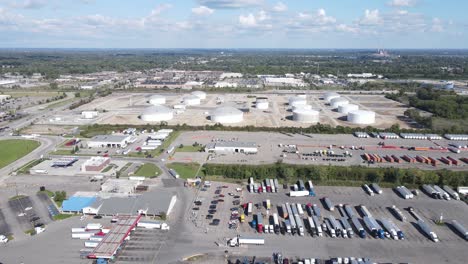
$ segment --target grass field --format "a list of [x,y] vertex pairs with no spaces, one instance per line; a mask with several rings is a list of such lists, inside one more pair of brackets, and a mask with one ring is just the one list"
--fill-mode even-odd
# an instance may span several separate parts
[[169,163],[171,164],[167,164],[167,167],[175,170],[180,176],[180,177],[185,179],[190,178],[194,178],[200,167],[201,166],[197,163]]
[[32,140],[13,139],[9,140],[0,140],[0,168],[2,168],[32,152],[35,149],[40,146],[39,142]]
[[38,160],[34,160],[26,164],[17,170],[18,173],[25,174],[29,174],[30,169],[39,164],[41,163],[46,159],[36,159]]
[[199,152],[203,150],[203,146],[199,145],[200,146],[184,145],[181,149],[180,146],[177,146],[175,149],[176,152]]
[[147,178],[158,176],[161,174],[161,170],[154,164],[150,163],[146,163],[141,166],[138,169],[135,173],[134,175],[136,176],[140,176],[149,177]]

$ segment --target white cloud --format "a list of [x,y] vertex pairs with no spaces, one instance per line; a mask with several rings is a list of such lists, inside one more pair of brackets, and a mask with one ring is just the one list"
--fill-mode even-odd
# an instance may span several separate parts
[[24,1],[14,1],[10,6],[14,8],[29,9],[39,9],[45,7],[47,3],[43,0],[26,0]]
[[257,20],[255,16],[251,13],[250,14],[243,16],[245,15],[240,15],[239,18],[239,22],[241,26],[246,27],[256,27],[257,25]]
[[255,15],[252,13],[247,14],[249,15],[240,15],[239,18],[239,23],[241,27],[250,28],[258,27],[267,28],[271,28],[272,26],[273,25],[263,23],[265,22],[271,19],[271,18],[266,11],[262,10]]
[[444,30],[443,24],[441,20],[442,19],[440,19],[436,17],[437,18],[433,18],[432,23],[431,31],[436,32],[443,32]]
[[410,7],[415,5],[416,3],[416,1],[414,0],[393,0],[389,2],[388,1],[388,5],[395,7]]
[[224,9],[242,8],[249,7],[258,6],[264,3],[264,0],[199,0],[200,5],[201,5],[216,9]]
[[359,28],[352,26],[351,26],[344,24],[340,24],[336,26],[336,30],[342,32],[353,33],[357,33],[359,32]]
[[359,24],[364,25],[377,25],[382,24],[383,21],[381,17],[378,9],[372,10],[370,10],[366,9],[365,12],[364,17],[363,17],[359,20]]
[[298,13],[298,16],[299,20],[306,21],[313,24],[320,25],[331,24],[336,22],[336,18],[335,18],[331,16],[327,16],[326,11],[322,8],[317,10],[314,14],[303,12]]
[[273,7],[273,11],[278,12],[284,12],[288,10],[287,4],[286,6],[283,2],[277,2],[275,6]]
[[209,8],[205,6],[200,6],[198,7],[192,8],[192,13],[196,15],[203,16],[205,16],[213,14],[214,10],[214,9]]
[[163,3],[165,4],[160,4],[154,8],[151,12],[151,16],[155,16],[160,15],[163,11],[167,11],[166,10],[171,8],[172,6],[171,4]]

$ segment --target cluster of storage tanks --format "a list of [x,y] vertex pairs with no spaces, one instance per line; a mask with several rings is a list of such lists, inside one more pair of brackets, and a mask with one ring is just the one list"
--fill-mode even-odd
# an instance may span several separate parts
[[323,95],[323,99],[330,105],[332,109],[336,109],[340,113],[347,115],[347,119],[350,123],[364,125],[371,124],[375,123],[375,112],[366,110],[359,110],[359,106],[354,104],[350,104],[349,100],[340,96],[337,92],[328,92]]
[[311,106],[307,104],[307,100],[306,95],[302,94],[297,96],[291,97],[288,100],[288,104],[292,112],[292,120],[295,121],[303,123],[318,123],[319,121],[319,113],[317,110],[313,110]]

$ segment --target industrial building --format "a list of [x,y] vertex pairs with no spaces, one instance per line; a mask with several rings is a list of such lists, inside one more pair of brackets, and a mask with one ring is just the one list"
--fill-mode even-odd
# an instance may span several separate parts
[[212,112],[211,113],[210,117],[211,121],[218,123],[225,124],[229,124],[242,122],[243,120],[243,112],[240,110],[236,108],[228,106],[224,106],[226,107],[221,107],[217,108]]
[[11,96],[9,95],[0,95],[0,102],[3,102],[11,98]]
[[52,165],[50,166],[55,167],[59,167],[63,168],[72,166],[74,163],[78,161],[78,158],[76,157],[60,157],[60,158],[53,160]]
[[129,135],[99,135],[94,137],[88,141],[88,147],[95,148],[106,148],[104,147],[113,148],[125,148],[127,145],[131,140],[131,136]]
[[64,200],[62,204],[61,211],[65,213],[82,213],[83,208],[89,206],[95,202],[97,198],[94,196],[72,196],[65,200]]
[[162,105],[166,103],[166,97],[165,97],[161,95],[154,95],[149,98],[148,103],[152,105]]
[[167,107],[160,105],[154,105],[145,109],[140,117],[142,121],[151,122],[155,122],[168,121],[172,119],[173,119],[173,110]]
[[355,124],[371,124],[375,123],[375,112],[371,111],[361,110],[356,110],[354,111],[350,111],[347,116],[347,120],[352,123]]
[[264,80],[265,87],[266,86],[288,86],[301,87],[305,87],[308,85],[302,80],[289,77],[266,77]]
[[96,156],[97,157],[92,157],[84,162],[81,167],[81,171],[86,172],[99,172],[103,170],[106,166],[110,164],[110,160],[112,160],[108,157],[104,157]]
[[256,143],[250,142],[240,142],[235,141],[231,142],[218,142],[208,143],[205,147],[205,151],[208,152],[229,152],[238,153],[255,154],[259,151],[258,150]]
[[173,192],[163,189],[153,189],[153,190],[140,195],[124,196],[114,196],[110,197],[104,196],[96,199],[90,204],[82,209],[83,214],[107,216],[122,215],[137,215],[156,216],[160,216],[163,214],[170,215],[177,201],[177,196]]
[[294,110],[293,111],[293,120],[298,122],[305,123],[315,123],[319,122],[319,112],[315,110],[309,109],[303,109],[299,108]]
[[98,116],[98,112],[96,111],[84,111],[81,113],[81,117],[84,119],[92,119],[97,117]]

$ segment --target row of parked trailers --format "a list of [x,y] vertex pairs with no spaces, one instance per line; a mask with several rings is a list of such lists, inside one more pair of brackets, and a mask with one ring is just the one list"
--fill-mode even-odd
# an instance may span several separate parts
[[[455,165],[457,166],[461,164],[458,160],[449,156],[445,157],[438,158],[428,157],[421,155],[412,156],[410,155],[406,155],[399,157],[395,155],[389,155],[381,156],[377,154],[363,153],[362,157],[365,161],[373,163],[386,163],[384,162],[393,163],[400,163],[404,161],[411,163],[414,163],[418,162],[428,164],[435,166],[439,165],[439,161],[447,165]],[[459,160],[468,164],[468,158],[463,157]]]
[[437,185],[431,185],[425,184],[421,186],[425,193],[432,197],[436,199],[440,199],[451,200],[452,198],[456,200],[460,200],[458,193],[453,190],[453,189],[446,185],[442,186],[444,187],[442,188]]
[[278,192],[279,188],[279,183],[277,179],[267,179],[263,180],[259,183],[255,183],[253,177],[250,177],[249,182],[249,191],[253,193],[260,193],[267,192],[274,193]]
[[[406,139],[429,140],[440,140],[443,138],[439,135],[435,134],[430,134],[408,133],[400,133],[399,135],[395,133],[391,132],[382,132],[378,133],[374,132],[367,134],[369,133],[363,132],[355,132],[354,135],[359,138],[368,138],[371,136],[375,138],[380,137],[378,138],[387,139],[397,139],[401,137],[401,138]],[[462,141],[468,140],[468,135],[458,134],[445,134],[444,137],[449,140],[464,140]]]

